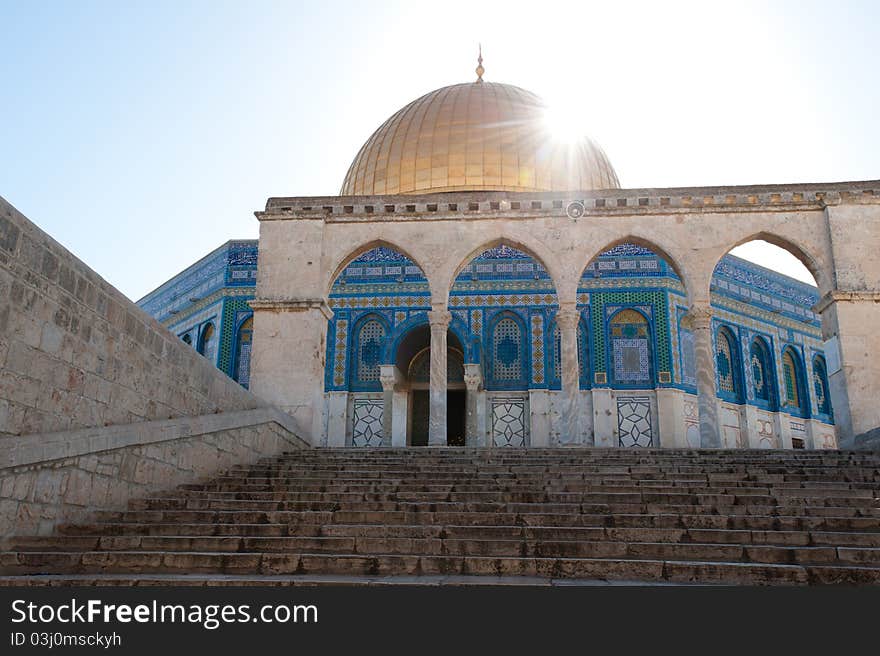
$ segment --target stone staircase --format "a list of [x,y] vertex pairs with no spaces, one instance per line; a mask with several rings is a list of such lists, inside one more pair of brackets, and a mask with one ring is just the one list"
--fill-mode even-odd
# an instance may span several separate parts
[[774,584],[879,583],[880,571],[880,453],[807,451],[716,451],[568,449],[421,449],[320,449],[295,451],[250,467],[235,468],[209,481],[131,502],[126,511],[97,513],[89,523],[62,526],[55,536],[8,538],[0,555],[0,585],[134,584],[495,583],[577,583],[600,582]]

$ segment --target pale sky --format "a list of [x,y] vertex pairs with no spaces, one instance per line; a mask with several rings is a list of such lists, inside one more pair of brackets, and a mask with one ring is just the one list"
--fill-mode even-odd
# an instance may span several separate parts
[[[876,27],[880,22],[880,3],[874,2],[509,2],[156,2],[49,2],[0,0],[0,79],[4,93],[0,108],[0,194],[131,298],[140,297],[230,238],[256,238],[259,226],[253,215],[269,196],[336,194],[349,164],[364,140],[393,112],[429,90],[474,78],[476,44],[482,41],[487,79],[528,88],[569,112],[606,151],[624,187],[647,187],[838,181],[880,178],[880,84]],[[747,257],[790,274],[798,272],[770,250],[756,248]]]

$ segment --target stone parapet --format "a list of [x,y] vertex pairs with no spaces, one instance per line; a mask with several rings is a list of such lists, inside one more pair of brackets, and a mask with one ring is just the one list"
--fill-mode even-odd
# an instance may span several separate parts
[[289,416],[273,407],[252,410],[99,428],[8,438],[0,444],[0,535],[50,533],[58,523],[80,519],[95,511],[121,509],[132,498],[192,482],[234,465],[255,463],[258,459],[309,446],[299,435],[298,428]]
[[249,409],[266,404],[244,389],[157,322],[0,197],[0,437],[50,432]]
[[620,189],[564,192],[463,192],[416,195],[292,197],[277,197],[268,199],[265,210],[254,213],[260,221],[295,219],[317,219],[329,222],[362,221],[381,221],[393,216],[396,220],[466,220],[470,218],[567,216],[577,218],[586,215],[626,215],[698,212],[702,213],[721,212],[820,210],[829,205],[867,203],[880,205],[880,181],[710,187]]

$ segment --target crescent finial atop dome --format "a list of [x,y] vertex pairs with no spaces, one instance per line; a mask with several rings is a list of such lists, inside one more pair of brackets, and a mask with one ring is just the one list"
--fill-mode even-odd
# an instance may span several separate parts
[[479,83],[483,82],[482,77],[485,71],[484,67],[482,65],[483,60],[481,50],[481,44],[478,44],[478,65],[475,71],[478,75],[476,82]]

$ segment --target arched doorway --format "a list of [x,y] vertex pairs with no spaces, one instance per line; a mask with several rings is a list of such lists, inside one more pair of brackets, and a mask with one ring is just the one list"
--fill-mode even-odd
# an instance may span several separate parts
[[[401,341],[397,349],[395,364],[403,375],[408,392],[407,399],[407,446],[428,446],[430,406],[429,398],[430,376],[430,329],[428,325],[420,325],[409,332]],[[464,381],[464,349],[458,337],[451,331],[447,335],[447,446],[465,446],[467,393]]]

